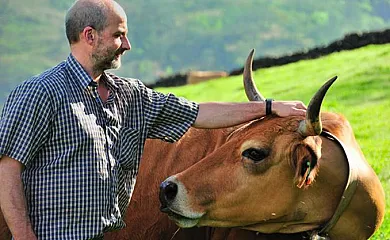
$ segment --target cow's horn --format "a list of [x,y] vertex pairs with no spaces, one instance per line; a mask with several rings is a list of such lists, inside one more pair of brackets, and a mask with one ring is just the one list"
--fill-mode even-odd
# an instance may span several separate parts
[[302,136],[312,136],[319,135],[322,131],[322,125],[320,117],[320,111],[321,105],[326,93],[329,88],[337,78],[337,75],[326,82],[317,92],[312,98],[308,106],[306,113],[306,119],[301,122],[298,130]]
[[252,49],[246,61],[244,68],[243,74],[243,78],[244,86],[247,97],[250,101],[265,101],[265,98],[261,95],[256,86],[254,82],[252,72],[252,68],[253,58],[255,50],[253,49]]

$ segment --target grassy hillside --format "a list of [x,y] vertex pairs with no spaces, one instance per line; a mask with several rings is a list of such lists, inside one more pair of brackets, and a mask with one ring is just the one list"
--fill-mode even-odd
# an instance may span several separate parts
[[[350,122],[355,132],[356,137],[367,159],[378,175],[385,190],[386,195],[390,196],[390,126],[388,122],[390,117],[390,44],[384,45],[369,46],[352,51],[346,51],[330,55],[316,60],[302,61],[284,66],[258,70],[254,74],[258,88],[265,97],[270,97],[280,100],[300,99],[307,104],[311,97],[326,80],[335,75],[340,77],[331,88],[325,98],[322,110],[342,113]],[[213,101],[247,101],[243,89],[241,77],[230,77],[199,84],[174,88],[165,88],[157,89],[163,92],[172,92],[198,102]],[[390,199],[387,198],[386,203],[387,207],[385,220],[380,230],[372,239],[379,240],[390,239]]]
[[[140,78],[147,82],[152,82],[162,74],[169,74],[190,69],[197,70],[222,70],[229,71],[241,66],[242,61],[241,52],[252,46],[262,50],[261,55],[281,55],[326,44],[341,38],[347,33],[378,30],[390,27],[390,0],[359,0],[349,1],[329,0],[325,2],[306,0],[238,0],[222,0],[218,1],[200,0],[186,0],[154,1],[134,0],[130,1],[118,0],[128,14],[129,37],[134,50],[124,56],[124,63],[119,72],[123,75]],[[0,82],[8,88],[13,88],[15,84],[30,76],[34,75],[64,59],[68,53],[68,47],[64,31],[64,18],[66,11],[75,0],[0,0],[0,69],[3,77]]]

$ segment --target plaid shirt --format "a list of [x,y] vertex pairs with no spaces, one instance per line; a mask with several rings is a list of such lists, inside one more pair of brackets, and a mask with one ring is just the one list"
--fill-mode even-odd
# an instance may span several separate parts
[[6,155],[19,161],[26,166],[22,176],[29,213],[35,232],[39,239],[88,239],[101,236],[103,232],[124,227],[123,216],[130,200],[146,138],[156,138],[171,142],[178,140],[188,129],[195,120],[198,110],[198,104],[176,97],[171,94],[164,95],[147,88],[138,80],[120,78],[112,74],[106,73],[101,76],[110,90],[110,96],[104,104],[98,95],[97,86],[71,54],[67,60],[22,84],[11,93],[4,107],[0,120],[0,156]]

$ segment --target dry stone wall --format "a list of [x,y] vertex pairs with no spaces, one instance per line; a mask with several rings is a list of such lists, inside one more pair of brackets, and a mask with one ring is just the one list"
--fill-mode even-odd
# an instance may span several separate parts
[[[278,57],[264,57],[254,60],[253,65],[253,70],[261,68],[265,68],[282,65],[308,59],[315,59],[335,52],[339,52],[345,50],[349,50],[358,48],[372,44],[385,44],[390,43],[390,29],[386,30],[366,33],[354,33],[346,35],[344,38],[333,42],[326,46],[320,47],[316,47],[307,51],[301,51],[289,55]],[[187,80],[190,72],[186,73],[180,73],[156,80],[158,81],[154,84],[148,86],[152,88],[159,87],[169,87],[186,85],[188,82]],[[240,75],[243,71],[243,67],[231,71],[228,75]]]

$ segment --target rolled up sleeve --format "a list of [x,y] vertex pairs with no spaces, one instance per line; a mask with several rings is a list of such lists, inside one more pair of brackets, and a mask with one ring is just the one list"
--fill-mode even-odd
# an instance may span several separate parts
[[143,89],[143,102],[146,120],[149,124],[148,138],[157,138],[169,142],[174,142],[180,139],[194,123],[198,114],[199,106],[197,103],[174,95],[175,94],[166,94],[160,93],[145,87]]

